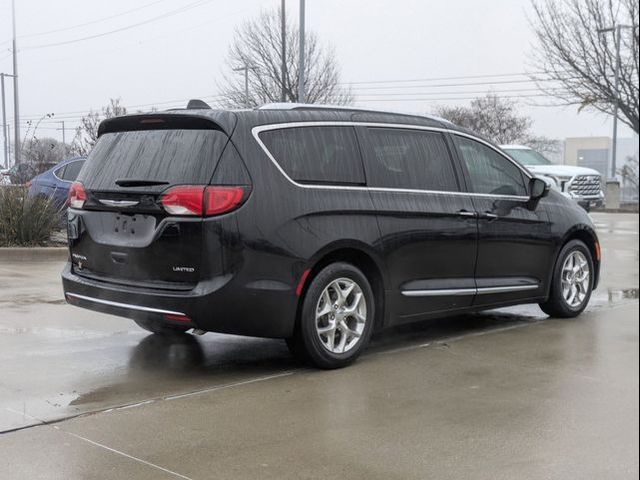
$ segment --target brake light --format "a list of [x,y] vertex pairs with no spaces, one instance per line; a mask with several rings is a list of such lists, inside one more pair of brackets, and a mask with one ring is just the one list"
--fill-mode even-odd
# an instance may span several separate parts
[[200,216],[203,212],[203,196],[205,187],[195,186],[180,186],[169,189],[161,198],[161,202],[165,210],[169,213],[175,215],[191,215]]
[[67,205],[73,208],[80,209],[84,207],[83,206],[87,198],[85,190],[81,182],[75,182],[71,184],[68,194]]
[[229,212],[235,209],[240,205],[244,198],[245,190],[241,187],[207,187],[205,191],[205,215],[209,216],[218,215]]
[[209,186],[178,186],[169,189],[161,198],[161,203],[166,211],[173,215],[208,216],[220,215],[234,210],[239,207],[245,198],[245,187]]

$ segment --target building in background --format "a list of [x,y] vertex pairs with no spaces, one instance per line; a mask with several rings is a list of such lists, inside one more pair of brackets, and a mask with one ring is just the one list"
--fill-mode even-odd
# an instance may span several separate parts
[[[610,177],[610,154],[612,145],[612,141],[610,137],[574,137],[572,138],[567,138],[564,143],[564,164],[581,166],[594,169],[601,173],[606,180]],[[629,158],[638,158],[639,146],[639,139],[637,135],[631,138],[619,138],[617,146],[616,165],[618,169],[622,168]],[[637,201],[637,187],[623,183],[621,186],[622,201]]]

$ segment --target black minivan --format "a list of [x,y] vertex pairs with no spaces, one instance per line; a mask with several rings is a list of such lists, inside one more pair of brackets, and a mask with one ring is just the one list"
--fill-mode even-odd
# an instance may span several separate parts
[[195,101],[196,108],[110,118],[100,123],[99,139],[69,194],[68,227],[70,259],[61,276],[68,303],[134,319],[140,326],[157,334],[210,331],[285,339],[291,350],[320,368],[347,366],[362,352],[374,330],[433,317],[525,303],[537,303],[551,316],[572,317],[582,313],[598,281],[601,251],[591,219],[576,203],[551,190],[489,141],[437,118],[313,105],[275,104],[244,111],[212,110]]

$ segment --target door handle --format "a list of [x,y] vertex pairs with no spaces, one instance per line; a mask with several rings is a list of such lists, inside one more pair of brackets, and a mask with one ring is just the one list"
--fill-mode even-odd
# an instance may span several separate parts
[[464,209],[463,209],[458,212],[459,217],[460,216],[471,217],[475,217],[477,216],[476,212],[469,211]]
[[482,215],[482,218],[485,218],[489,220],[494,220],[499,218],[499,214],[498,216],[497,214],[487,211]]

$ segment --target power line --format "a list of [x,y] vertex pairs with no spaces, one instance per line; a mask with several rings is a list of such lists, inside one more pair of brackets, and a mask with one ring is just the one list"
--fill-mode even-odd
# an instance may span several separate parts
[[[517,93],[530,92],[540,92],[541,90],[537,88],[526,88],[524,89],[492,90],[460,91],[445,91],[423,92],[407,92],[403,93],[391,92],[378,92],[361,94],[362,96],[371,97],[383,97],[388,96],[392,97],[412,95],[414,96],[421,95],[467,95],[476,94],[480,95],[489,94]],[[549,90],[552,92],[566,92],[566,90],[560,88]]]
[[378,90],[386,88],[390,89],[391,88],[433,88],[456,87],[476,86],[487,85],[487,86],[494,85],[524,84],[529,83],[550,82],[554,82],[557,80],[549,79],[542,79],[530,80],[519,79],[515,80],[503,80],[474,82],[454,83],[444,83],[436,84],[418,85],[402,86],[398,85],[385,87],[359,87],[355,89],[355,91],[370,90]]
[[[474,96],[472,97],[453,97],[431,98],[389,98],[367,99],[356,99],[355,102],[393,102],[402,101],[406,102],[413,101],[447,101],[470,100],[478,98]],[[504,96],[500,95],[496,96],[501,99],[518,99],[523,98],[546,97],[552,97],[551,95],[543,94],[532,94],[528,95],[506,95]]]
[[71,40],[45,44],[21,47],[24,49],[38,49],[51,47],[71,44],[93,39],[102,37],[134,28],[144,25],[166,18],[173,16],[198,7],[210,1],[211,0],[198,0],[179,8],[152,18],[116,29],[92,35]]
[[112,15],[98,19],[62,28],[41,32],[23,35],[22,35],[17,38],[27,38],[39,36],[49,35],[49,34],[62,32],[98,23],[132,13],[149,7],[153,5],[167,1],[168,0],[156,0],[156,1],[128,10]]
[[491,78],[506,77],[523,76],[547,74],[549,72],[540,71],[538,72],[524,72],[514,73],[494,74],[472,75],[441,77],[421,78],[407,79],[385,80],[360,81],[344,82],[339,83],[342,85],[369,84],[396,83],[405,83],[421,81],[440,81],[449,80],[472,79]]

